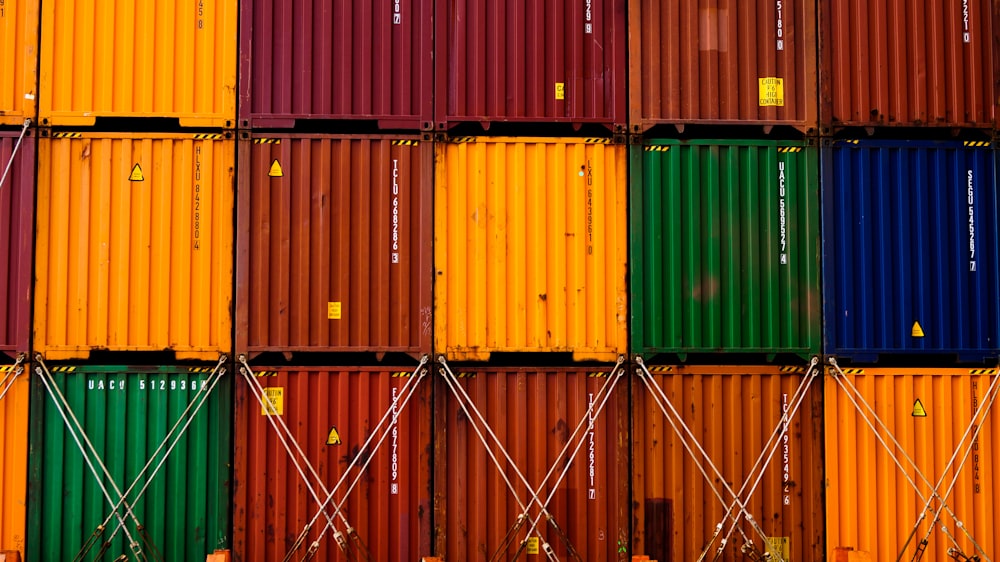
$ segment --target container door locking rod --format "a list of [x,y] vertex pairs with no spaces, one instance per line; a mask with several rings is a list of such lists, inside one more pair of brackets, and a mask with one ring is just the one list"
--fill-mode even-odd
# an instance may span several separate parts
[[24,359],[24,353],[18,355],[17,359],[13,365],[3,367],[4,374],[2,379],[0,379],[0,400],[3,399],[15,382],[17,377],[24,373],[23,363]]

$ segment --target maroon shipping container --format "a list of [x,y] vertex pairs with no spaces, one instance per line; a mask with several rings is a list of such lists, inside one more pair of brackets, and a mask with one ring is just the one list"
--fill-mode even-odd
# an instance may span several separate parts
[[[315,540],[320,545],[314,560],[417,560],[431,553],[431,443],[430,376],[426,367],[418,371],[366,368],[263,368],[248,376],[243,366],[236,385],[233,552],[235,561],[280,561],[292,550],[300,561]],[[320,515],[297,549],[294,544],[330,493],[333,499],[326,510],[334,526],[327,530],[328,519]],[[345,549],[340,548],[333,532],[344,533]],[[344,506],[335,516],[337,505]]]
[[237,353],[316,351],[428,354],[431,346],[432,267],[431,180],[433,165],[433,145],[423,136],[313,136],[284,134],[264,138],[243,132],[239,142],[239,168],[237,256]]
[[[454,369],[448,376],[444,370],[435,379],[435,554],[443,559],[470,561],[536,559],[525,554],[538,554],[544,560],[546,543],[560,560],[627,560],[628,532],[628,389],[623,367],[559,369],[491,368]],[[539,517],[539,509],[519,473],[546,504],[551,521],[543,517],[530,535],[531,521]],[[523,506],[528,506],[528,519],[518,525]],[[491,442],[487,449],[477,431]],[[488,435],[493,432],[502,447]],[[501,471],[490,457],[498,459]]]
[[641,133],[658,124],[673,124],[682,130],[685,124],[734,124],[789,125],[809,134],[818,127],[816,17],[815,3],[796,0],[738,0],[661,2],[657,0],[629,0],[629,77],[630,124],[632,132]]
[[380,0],[376,2],[349,0],[244,0],[241,4],[239,119],[242,127],[290,128],[300,119],[374,120],[384,129],[431,129],[433,116],[433,18],[434,0]]
[[36,146],[34,132],[29,130],[23,138],[15,156],[14,151],[21,131],[0,131],[0,178],[13,158],[13,163],[0,189],[0,265],[3,269],[0,273],[0,335],[0,351],[14,357],[21,353],[27,353],[30,328],[30,307],[34,229],[33,225]]
[[492,122],[562,122],[575,124],[598,123],[616,132],[624,132],[627,117],[625,84],[626,62],[626,0],[507,1],[503,0],[437,0],[436,41],[436,115],[439,130],[464,122],[481,122],[485,128]]
[[821,42],[821,104],[823,129],[857,126],[924,126],[992,128],[996,122],[997,85],[996,34],[1000,29],[1000,5],[990,0],[820,0]]

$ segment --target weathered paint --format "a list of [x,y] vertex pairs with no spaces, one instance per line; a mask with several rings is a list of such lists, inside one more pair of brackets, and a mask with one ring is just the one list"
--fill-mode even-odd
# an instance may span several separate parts
[[21,125],[26,118],[34,119],[36,114],[38,43],[38,16],[40,5],[40,0],[4,0],[0,5],[0,51],[3,55],[0,59],[0,125]]
[[26,365],[20,365],[24,369],[19,375],[14,364],[0,365],[0,394],[6,393],[0,400],[0,551],[10,550],[19,552],[23,560],[25,552],[28,467],[28,431],[29,377]]
[[8,177],[0,187],[0,319],[0,350],[12,357],[28,352],[31,312],[32,253],[34,238],[34,206],[36,145],[35,132],[29,130],[17,148],[20,132],[0,131],[0,177],[17,147]]

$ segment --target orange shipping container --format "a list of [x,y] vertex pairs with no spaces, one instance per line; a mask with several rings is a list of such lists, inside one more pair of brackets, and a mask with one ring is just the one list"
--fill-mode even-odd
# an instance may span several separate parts
[[[828,512],[827,543],[830,554],[837,547],[849,547],[871,554],[871,560],[912,560],[920,550],[925,560],[967,560],[977,555],[984,559],[995,558],[1000,541],[1000,508],[997,467],[1000,460],[1000,417],[995,400],[1000,380],[997,369],[867,368],[859,369],[829,369],[826,384],[826,463]],[[950,556],[951,551],[965,556]]]
[[453,360],[488,360],[492,352],[572,352],[574,360],[613,361],[627,350],[627,296],[626,147],[603,139],[536,138],[495,138],[459,138],[436,145],[435,207],[435,350]]
[[26,493],[28,458],[28,413],[29,379],[26,365],[0,365],[0,551],[18,551],[23,559],[25,542]]
[[0,0],[0,81],[0,125],[22,124],[25,119],[35,117],[37,89],[38,21],[39,0]]
[[174,351],[177,358],[211,359],[231,351],[235,141],[229,133],[176,135],[144,134],[57,133],[39,142],[39,154],[34,335],[34,350],[51,359],[86,358],[95,348],[116,351]]

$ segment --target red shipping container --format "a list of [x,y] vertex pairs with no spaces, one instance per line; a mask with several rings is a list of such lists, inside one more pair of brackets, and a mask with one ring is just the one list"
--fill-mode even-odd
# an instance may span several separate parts
[[835,128],[858,126],[920,126],[992,128],[996,122],[997,85],[996,34],[1000,28],[1000,6],[989,0],[820,0],[821,97],[823,133]]
[[0,264],[3,268],[0,272],[0,319],[0,350],[15,358],[20,353],[27,353],[30,328],[30,308],[34,230],[34,200],[36,147],[34,131],[27,131],[17,148],[20,131],[0,131],[0,178],[12,161],[6,178],[0,186]]
[[436,39],[436,82],[435,111],[439,129],[446,129],[463,122],[480,122],[487,128],[491,122],[558,122],[575,124],[598,123],[615,132],[624,132],[626,120],[626,0],[577,0],[518,2],[499,0],[437,0]]
[[[627,560],[629,520],[628,509],[627,379],[624,368],[464,368],[451,370],[453,375],[435,377],[435,554],[446,560],[472,561],[530,559],[534,553],[544,558],[547,544],[559,560]],[[533,532],[528,532],[540,512],[529,485],[553,519],[540,518]],[[528,507],[527,520],[518,525],[523,506]],[[483,444],[479,432],[490,441],[489,449]],[[490,456],[494,456],[503,468],[499,470]],[[487,425],[500,444],[490,437]]]
[[629,0],[629,77],[630,124],[632,132],[641,134],[656,124],[674,124],[681,130],[685,124],[734,124],[787,125],[812,134],[818,125],[817,84],[816,8],[813,2],[770,0],[721,0],[714,2],[691,0],[664,2],[657,0]]
[[285,2],[270,0],[244,0],[241,4],[239,119],[242,127],[290,128],[301,119],[329,119],[376,120],[380,128],[432,129],[433,53],[433,18],[434,0],[382,0],[375,2],[348,0],[293,0]]
[[[293,549],[301,560],[314,541],[320,540],[314,560],[417,560],[430,554],[431,517],[430,458],[430,373],[426,366],[414,374],[413,369],[337,368],[262,368],[247,378],[241,366],[236,394],[236,410],[233,556],[237,562],[280,561]],[[312,493],[324,500],[330,491],[334,497],[326,512],[346,541],[346,552],[339,548],[325,517],[319,517],[298,549],[292,547],[308,522],[321,510]],[[292,431],[284,434],[292,452],[298,445],[319,479],[312,476],[301,455],[292,456],[279,439],[280,420]],[[265,396],[272,408],[266,410],[258,396]],[[343,503],[342,515],[333,516],[334,507]],[[303,480],[293,458],[307,477]],[[353,535],[346,531],[348,525],[356,530]]]
[[427,136],[313,136],[286,134],[264,137],[243,132],[239,144],[237,303],[237,353],[320,351],[406,353],[416,357],[431,352],[432,263],[431,182],[434,149]]

